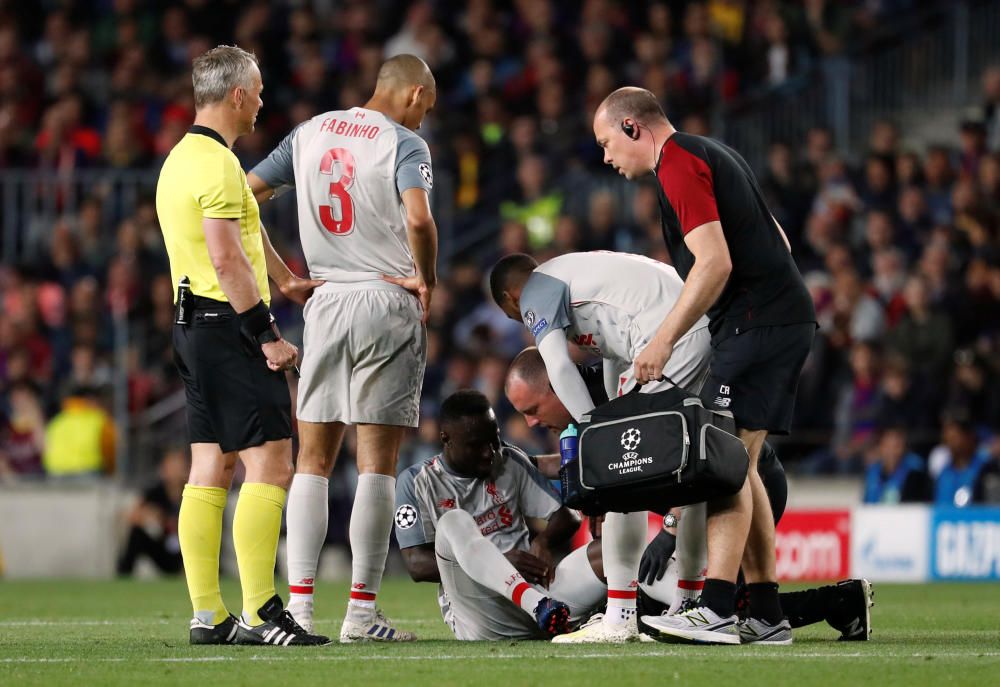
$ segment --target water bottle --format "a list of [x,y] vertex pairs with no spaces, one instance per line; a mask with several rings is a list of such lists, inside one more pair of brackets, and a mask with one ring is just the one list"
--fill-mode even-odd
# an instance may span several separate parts
[[577,481],[573,476],[578,458],[578,431],[575,425],[571,424],[560,434],[560,484],[564,503],[568,502],[575,496],[577,491],[574,487]]
[[186,276],[182,276],[177,285],[177,298],[175,323],[179,325],[191,325],[191,319],[193,300],[191,290],[190,279]]
[[575,425],[571,424],[560,434],[560,452],[561,456],[560,467],[567,465],[568,463],[577,459],[578,455],[578,431]]

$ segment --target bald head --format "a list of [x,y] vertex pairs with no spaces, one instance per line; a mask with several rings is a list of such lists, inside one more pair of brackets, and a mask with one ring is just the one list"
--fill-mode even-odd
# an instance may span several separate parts
[[573,418],[553,390],[541,355],[535,347],[528,347],[517,355],[510,365],[505,384],[505,392],[510,403],[524,418],[529,427],[544,427],[557,434],[573,422]]
[[644,89],[633,87],[624,87],[616,90],[606,97],[595,112],[593,126],[595,140],[604,150],[604,162],[620,174],[631,180],[650,174],[656,166],[659,152],[665,142],[675,131],[653,93]]
[[420,86],[427,90],[435,90],[435,80],[429,66],[421,59],[411,54],[401,54],[388,59],[381,67],[377,76],[376,93],[383,90],[392,91],[409,88],[415,86]]
[[648,125],[658,120],[666,120],[666,116],[660,104],[653,93],[645,89],[634,87],[624,87],[616,90],[607,96],[597,109],[594,117],[603,117],[611,123],[618,123],[627,118],[632,119],[644,125]]
[[509,367],[505,386],[508,388],[513,384],[521,382],[536,390],[547,390],[549,386],[549,381],[544,362],[541,355],[536,347],[528,347],[520,352],[513,360]]

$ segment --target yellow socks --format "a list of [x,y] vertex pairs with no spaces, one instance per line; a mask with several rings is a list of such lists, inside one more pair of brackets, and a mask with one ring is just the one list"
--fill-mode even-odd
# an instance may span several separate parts
[[243,595],[243,621],[256,626],[264,621],[257,616],[257,610],[275,594],[274,571],[277,545],[280,533],[281,519],[286,497],[286,490],[266,483],[244,483],[241,488],[233,523],[233,537]]
[[219,584],[219,562],[224,509],[227,498],[227,490],[215,487],[201,487],[185,485],[178,520],[178,532],[186,579],[195,616],[207,623],[218,624],[229,616],[221,596]]

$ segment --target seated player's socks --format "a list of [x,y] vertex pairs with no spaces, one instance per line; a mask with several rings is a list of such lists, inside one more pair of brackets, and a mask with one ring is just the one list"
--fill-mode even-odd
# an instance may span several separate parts
[[287,530],[286,551],[289,585],[289,601],[288,608],[298,623],[308,630],[312,630],[312,618],[314,587],[319,557],[326,537],[328,525],[328,478],[309,474],[296,474],[293,478],[288,494],[286,516]]
[[376,596],[379,589],[385,565],[393,519],[396,478],[375,473],[367,473],[359,475],[349,529],[352,558],[352,583],[347,616],[358,621],[364,621],[374,616]]
[[178,534],[186,578],[195,618],[204,626],[216,626],[230,617],[221,596],[219,584],[219,561],[224,511],[228,492],[223,488],[186,485],[183,492],[178,521]]
[[256,612],[275,595],[274,582],[274,571],[277,545],[280,532],[282,513],[287,493],[282,487],[264,483],[244,483],[241,488],[233,520],[233,538],[243,596],[243,620],[252,627],[265,622]]
[[535,610],[539,604],[545,597],[539,592],[528,584],[523,578],[520,573],[514,572],[513,576],[509,577],[505,593],[512,601],[528,614],[535,615]]

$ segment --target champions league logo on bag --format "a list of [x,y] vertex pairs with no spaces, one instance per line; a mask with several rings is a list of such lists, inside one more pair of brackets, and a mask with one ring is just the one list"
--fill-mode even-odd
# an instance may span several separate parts
[[629,428],[622,434],[621,441],[621,445],[625,450],[630,452],[635,450],[638,446],[641,440],[641,433],[639,429],[635,428]]
[[653,463],[653,458],[648,456],[641,459],[636,451],[641,441],[641,433],[639,429],[635,428],[629,428],[622,434],[620,442],[626,452],[622,456],[621,462],[611,463],[608,464],[608,470],[617,472],[620,475],[643,471],[642,466]]

